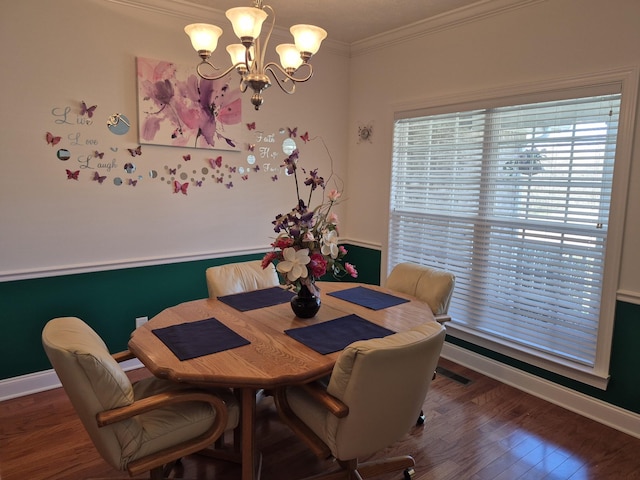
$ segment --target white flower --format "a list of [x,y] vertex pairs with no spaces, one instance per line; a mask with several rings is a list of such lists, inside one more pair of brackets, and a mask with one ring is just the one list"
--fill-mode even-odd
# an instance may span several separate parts
[[288,247],[283,250],[283,253],[284,260],[279,262],[276,268],[280,273],[287,275],[287,279],[292,282],[297,280],[300,278],[306,278],[308,274],[306,265],[310,262],[309,249],[301,249],[296,251],[293,247]]
[[321,253],[324,255],[330,255],[333,259],[337,258],[339,253],[338,242],[338,234],[334,229],[323,234]]

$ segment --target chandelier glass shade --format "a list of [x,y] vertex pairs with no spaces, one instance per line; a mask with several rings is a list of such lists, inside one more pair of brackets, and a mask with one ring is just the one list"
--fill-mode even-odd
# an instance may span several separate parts
[[[291,94],[295,92],[296,83],[309,81],[313,74],[313,67],[308,61],[319,50],[321,43],[328,35],[324,29],[311,25],[299,24],[291,27],[290,31],[294,38],[294,43],[282,44],[275,47],[280,59],[280,64],[272,62],[265,63],[265,52],[275,24],[275,13],[272,7],[263,4],[263,0],[253,0],[252,7],[238,7],[227,10],[226,14],[240,43],[228,45],[226,49],[231,59],[232,65],[222,73],[216,73],[221,70],[210,61],[210,57],[217,47],[219,38],[223,33],[222,29],[214,25],[199,23],[187,25],[184,30],[191,40],[192,45],[202,60],[195,70],[202,79],[213,80],[220,79],[235,69],[241,77],[240,88],[243,93],[249,87],[253,92],[251,101],[257,111],[263,103],[262,92],[271,85],[271,76],[285,93]],[[271,16],[269,27],[264,37],[260,39],[263,23]]]

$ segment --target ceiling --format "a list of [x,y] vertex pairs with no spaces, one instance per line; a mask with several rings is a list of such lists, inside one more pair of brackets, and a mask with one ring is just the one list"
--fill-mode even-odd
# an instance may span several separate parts
[[[284,28],[301,23],[313,24],[324,28],[328,33],[328,38],[350,44],[401,27],[477,3],[487,3],[487,0],[267,0],[263,2],[274,8],[276,15],[276,26]],[[232,7],[251,5],[251,0],[190,0],[190,3],[203,5],[223,12]],[[227,25],[219,25],[225,30]]]

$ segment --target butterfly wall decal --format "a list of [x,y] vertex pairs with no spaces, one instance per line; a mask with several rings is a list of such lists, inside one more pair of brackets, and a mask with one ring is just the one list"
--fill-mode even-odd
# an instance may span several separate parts
[[236,168],[235,166],[231,166],[229,167],[228,168],[230,173],[234,173],[236,172]]
[[186,161],[190,161],[191,159],[191,155],[189,154],[185,155],[183,155],[183,159]]
[[260,171],[260,167],[257,165],[256,164],[253,168],[254,172],[256,172]]
[[200,187],[202,187],[203,181],[201,180],[197,180],[193,183],[195,183],[195,186]]
[[220,168],[222,164],[222,158],[223,157],[219,156],[215,159],[211,158],[210,157],[209,162],[212,168]]
[[182,183],[182,185],[179,181],[174,181],[174,193],[178,193],[180,192],[184,194],[185,195],[187,195],[187,191],[189,184],[188,182]]
[[170,168],[169,167],[169,172],[171,175],[175,175],[177,171],[177,169],[173,168],[174,169]]
[[224,177],[222,176],[218,177],[216,177],[216,183],[223,183],[224,179]]
[[95,110],[96,110],[97,106],[98,105],[94,105],[88,108],[86,104],[83,100],[81,103],[81,108],[80,113],[82,116],[86,115],[90,118],[92,118]]
[[94,152],[94,157],[97,158],[103,159],[104,155],[104,152],[98,152],[97,150],[95,151]]
[[129,148],[127,149],[132,157],[142,155],[141,148],[140,144],[136,149],[131,149]]
[[130,186],[134,186],[134,188],[137,184],[138,180],[129,179],[128,182],[128,183]]
[[310,133],[306,132],[299,137],[306,143],[309,141],[309,134]]
[[249,131],[250,130],[255,130],[256,127],[255,122],[250,122],[252,123],[247,123],[246,125]]
[[255,149],[255,144],[248,144],[247,149],[249,151],[253,152]]
[[106,176],[100,176],[98,172],[96,171],[94,174],[93,180],[96,181],[98,181],[101,185],[107,177]]
[[227,183],[229,184],[225,184],[226,188],[228,189],[233,188],[233,183],[231,182]]
[[249,176],[245,174],[246,175],[243,175],[241,176],[242,180],[246,180],[244,181],[248,180]]
[[50,132],[46,132],[46,138],[47,144],[51,144],[49,145],[53,146],[57,145],[61,140],[61,136],[55,136],[51,133]]
[[276,175],[275,175],[271,177],[272,181],[277,181],[278,179],[277,173]]
[[74,172],[69,170],[70,169],[66,169],[67,179],[71,179],[78,180],[80,171],[78,170]]
[[287,126],[288,134],[289,138],[292,138],[297,137],[297,132],[298,128],[296,127],[292,129],[288,127]]

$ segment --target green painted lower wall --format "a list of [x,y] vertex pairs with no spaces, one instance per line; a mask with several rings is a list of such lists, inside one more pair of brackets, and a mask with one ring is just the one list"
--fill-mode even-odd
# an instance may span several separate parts
[[[141,316],[151,317],[171,305],[208,296],[204,271],[210,266],[262,258],[262,254],[254,254],[199,261],[0,283],[0,353],[0,380],[51,369],[40,343],[41,330],[49,319],[61,316],[77,316],[88,322],[102,337],[112,352],[123,350],[135,325],[135,318]],[[611,378],[608,388],[605,392],[450,336],[447,341],[532,374],[636,413],[640,413],[640,383],[636,369],[640,362],[640,305],[618,302],[616,312],[610,372]],[[359,276],[355,281],[371,284],[380,284],[381,272],[381,253],[377,250],[351,245],[345,245],[349,252],[347,260],[358,268]]]
[[[125,349],[131,332],[135,327],[135,318],[145,316],[152,317],[167,307],[183,302],[200,298],[204,298],[208,295],[205,277],[206,268],[217,265],[263,258],[261,253],[207,260],[34,279],[0,283],[0,380],[51,369],[50,364],[41,346],[40,334],[46,322],[53,318],[63,316],[77,316],[90,324],[103,339],[112,353]],[[380,252],[345,244],[348,251],[346,260],[355,265],[359,272],[359,279],[344,278],[365,283],[378,284],[380,277]]]
[[606,391],[584,384],[487,349],[448,335],[446,341],[487,357],[582,393],[636,413],[640,413],[640,382],[638,378],[637,365],[640,365],[640,349],[638,345],[640,338],[640,305],[618,302],[617,306],[610,364],[610,380]]
[[76,316],[90,324],[103,339],[112,352],[125,349],[131,332],[135,327],[135,317],[146,316],[150,318],[165,308],[178,303],[208,296],[204,271],[207,267],[232,261],[241,261],[261,258],[260,254],[239,257],[97,272],[0,283],[0,310],[3,316],[0,326],[0,349],[3,359],[0,365],[0,378],[4,379],[29,373],[50,369],[50,364],[41,346],[40,334],[47,321],[58,316]]

